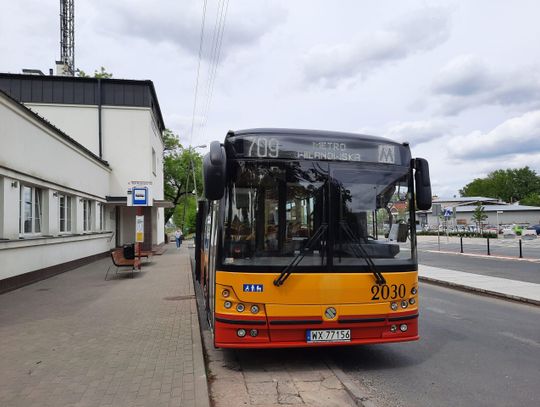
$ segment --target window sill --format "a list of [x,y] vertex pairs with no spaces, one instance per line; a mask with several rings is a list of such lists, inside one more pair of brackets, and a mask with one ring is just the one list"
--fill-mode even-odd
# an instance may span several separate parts
[[88,232],[80,234],[64,234],[56,236],[47,235],[20,237],[19,239],[13,240],[0,239],[0,250],[29,247],[34,246],[60,244],[64,243],[100,239],[110,239],[113,234],[110,230],[105,232]]

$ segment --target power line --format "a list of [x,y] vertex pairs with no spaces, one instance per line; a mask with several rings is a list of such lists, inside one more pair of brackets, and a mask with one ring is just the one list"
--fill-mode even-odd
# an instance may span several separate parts
[[225,22],[228,9],[229,0],[219,2],[216,13],[216,18],[213,31],[211,48],[209,57],[210,61],[208,71],[209,73],[206,88],[206,96],[203,105],[202,119],[199,128],[199,134],[205,127],[208,118],[208,114],[213,94],[213,89],[217,72],[221,50],[223,34],[224,34]]
[[218,69],[222,45],[223,36],[225,28],[225,22],[229,4],[229,0],[226,0],[226,4],[221,26],[221,31],[218,36],[218,41],[216,57],[216,61],[214,65],[214,69],[213,74],[211,80],[210,89],[210,93],[207,104],[206,110],[204,116],[204,124],[203,131],[206,132],[206,125],[211,105],[213,94],[215,81],[217,74],[217,69]]
[[197,102],[198,90],[200,71],[201,60],[204,38],[204,31],[206,15],[207,4],[207,0],[204,0],[202,18],[200,36],[200,41],[198,59],[197,75],[196,80],[194,101],[191,128],[190,136],[190,140],[189,144],[192,145],[195,115]]

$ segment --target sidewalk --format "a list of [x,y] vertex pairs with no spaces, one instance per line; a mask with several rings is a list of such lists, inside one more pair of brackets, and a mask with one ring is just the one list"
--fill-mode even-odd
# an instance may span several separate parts
[[475,274],[434,267],[423,265],[419,265],[419,280],[442,285],[454,287],[470,291],[474,291],[503,298],[525,302],[537,305],[540,305],[540,284],[517,281],[508,279]]
[[[105,273],[112,260],[107,258],[0,296],[0,406],[76,406],[80,407],[131,406],[159,406],[210,407],[209,384],[214,406],[244,405],[271,406],[290,404],[313,406],[344,406],[373,405],[366,389],[353,382],[329,360],[322,360],[319,352],[311,350],[277,350],[280,358],[272,359],[277,353],[252,350],[240,352],[213,348],[208,331],[204,331],[209,375],[207,379],[203,357],[203,349],[187,243],[179,251],[171,244],[163,256],[156,256],[131,278],[129,273],[112,274],[111,280],[104,281]],[[419,272],[421,280],[504,297],[540,305],[540,285],[484,276],[420,265]]]
[[142,271],[131,278],[128,273],[109,274],[110,281],[104,281],[105,273],[111,262],[109,257],[46,280],[0,295],[0,407],[23,406],[55,407],[64,406],[183,406],[208,407],[209,400],[197,311],[186,246],[177,251],[173,245],[168,245],[168,250],[142,266]]

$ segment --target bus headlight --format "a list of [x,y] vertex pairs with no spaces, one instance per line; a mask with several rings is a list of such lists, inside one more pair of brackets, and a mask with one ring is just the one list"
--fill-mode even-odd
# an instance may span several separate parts
[[405,332],[409,329],[408,328],[407,324],[401,324],[400,327],[401,332]]
[[226,301],[224,302],[224,306],[226,309],[230,309],[232,307],[232,303],[230,301]]
[[394,302],[393,301],[390,305],[391,309],[394,311],[396,311],[398,308],[398,304]]
[[244,304],[240,303],[238,305],[237,303],[236,309],[238,312],[242,312],[246,309],[245,308]]
[[411,293],[412,295],[416,295],[417,293],[417,289],[418,288],[414,287],[411,289]]
[[410,298],[409,301],[410,304],[413,305],[414,305],[416,301],[415,300],[414,298]]
[[246,336],[246,330],[242,328],[241,328],[237,330],[237,336],[242,338]]
[[402,300],[401,303],[401,307],[404,309],[408,307],[408,302],[406,300]]
[[256,337],[258,334],[258,330],[256,329],[251,329],[250,332],[250,336],[252,337]]
[[228,298],[230,294],[230,291],[226,289],[225,288],[222,292],[222,296],[225,298]]
[[390,330],[393,334],[394,333],[397,331],[397,325],[391,325]]
[[259,307],[256,305],[252,305],[250,309],[253,314],[257,314],[259,311]]

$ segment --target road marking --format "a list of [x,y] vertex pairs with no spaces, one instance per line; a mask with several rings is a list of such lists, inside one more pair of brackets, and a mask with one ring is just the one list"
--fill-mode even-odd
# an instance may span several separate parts
[[514,339],[525,344],[531,345],[536,347],[540,347],[540,343],[534,340],[526,338],[521,337],[515,334],[510,332],[506,332],[502,331],[500,334],[507,337]]

